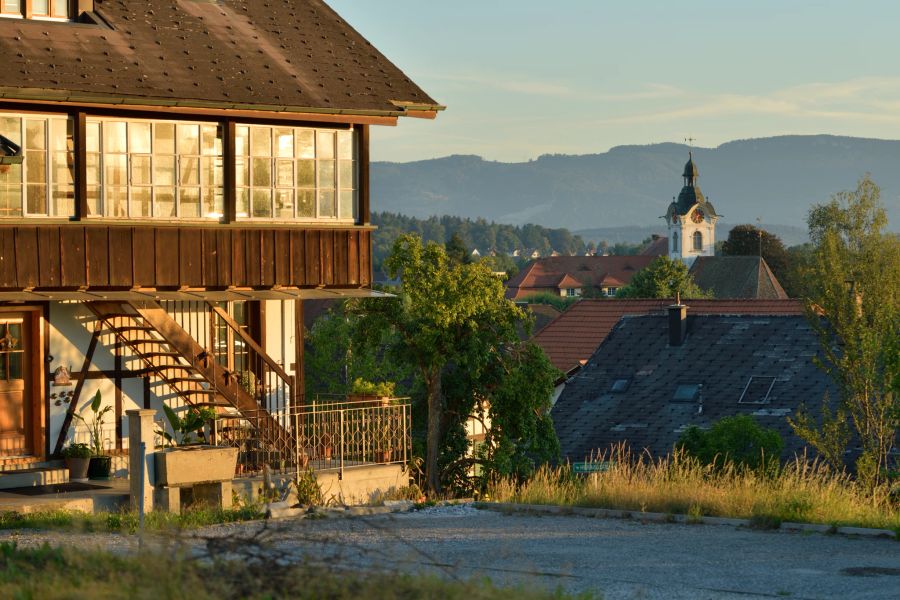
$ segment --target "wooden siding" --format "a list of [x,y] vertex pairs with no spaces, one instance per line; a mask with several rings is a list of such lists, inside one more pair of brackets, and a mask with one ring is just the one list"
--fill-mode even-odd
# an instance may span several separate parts
[[233,227],[126,226],[70,223],[61,225],[0,225],[0,289],[169,288],[286,287],[333,287],[354,288],[371,286],[371,231],[364,228],[329,229]]

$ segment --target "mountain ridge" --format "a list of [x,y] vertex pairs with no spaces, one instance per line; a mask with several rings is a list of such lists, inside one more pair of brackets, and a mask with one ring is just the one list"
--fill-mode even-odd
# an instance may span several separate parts
[[[681,173],[689,148],[683,144],[667,143],[615,146],[607,152],[581,155],[545,154],[526,162],[508,163],[488,160],[476,155],[457,155],[411,162],[372,162],[373,197],[377,199],[379,209],[424,218],[434,215],[454,215],[520,225],[530,222],[549,227],[564,227],[575,231],[614,227],[657,227],[670,199],[681,190]],[[824,135],[789,135],[728,141],[714,148],[691,147],[700,175],[699,183],[708,199],[713,202],[727,224],[762,222],[803,228],[810,204],[826,202],[834,192],[854,188],[857,180],[868,171],[882,188],[882,200],[888,211],[891,230],[900,228],[900,140]]]

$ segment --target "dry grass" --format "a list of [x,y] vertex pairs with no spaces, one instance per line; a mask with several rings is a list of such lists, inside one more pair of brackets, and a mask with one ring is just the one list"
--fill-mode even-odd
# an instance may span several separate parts
[[582,476],[573,475],[568,466],[557,468],[544,467],[522,486],[511,480],[495,482],[488,492],[494,501],[507,502],[594,507],[651,512],[744,518],[778,523],[788,521],[893,529],[900,534],[900,505],[885,492],[866,493],[847,475],[834,473],[820,463],[798,460],[767,473],[737,468],[731,463],[718,471],[679,452],[653,461],[646,456],[635,456],[623,447],[616,447],[608,454],[594,458],[608,464],[608,471]]

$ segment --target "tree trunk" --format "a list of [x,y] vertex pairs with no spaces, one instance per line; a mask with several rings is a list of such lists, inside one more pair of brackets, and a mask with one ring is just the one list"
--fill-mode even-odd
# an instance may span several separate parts
[[439,494],[441,490],[439,463],[439,455],[442,438],[442,417],[443,407],[440,371],[431,374],[426,380],[428,412],[425,467],[428,487],[430,492],[434,494]]

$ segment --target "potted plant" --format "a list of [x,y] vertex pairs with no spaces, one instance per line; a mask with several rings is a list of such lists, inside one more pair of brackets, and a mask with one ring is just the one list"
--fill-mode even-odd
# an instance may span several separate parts
[[357,378],[353,383],[349,400],[363,401],[364,400],[381,400],[382,404],[386,405],[390,403],[395,394],[395,384],[392,382],[384,382],[376,383]]
[[88,470],[89,479],[102,480],[109,479],[111,470],[111,457],[105,454],[103,443],[103,434],[102,430],[106,415],[113,410],[111,406],[102,406],[102,393],[98,390],[89,405],[92,415],[92,419],[90,423],[76,411],[72,415],[86,425],[89,430],[91,441],[90,446],[92,453]]
[[165,415],[171,429],[171,434],[163,428],[156,431],[164,440],[163,449],[155,452],[156,485],[169,486],[184,486],[199,483],[230,480],[235,476],[239,448],[211,446],[205,444],[206,440],[203,430],[206,423],[217,418],[214,409],[189,407],[182,417],[168,406],[164,405]]
[[92,451],[89,445],[82,443],[73,443],[63,449],[61,453],[66,463],[69,473],[69,481],[86,481],[88,478],[88,472]]

